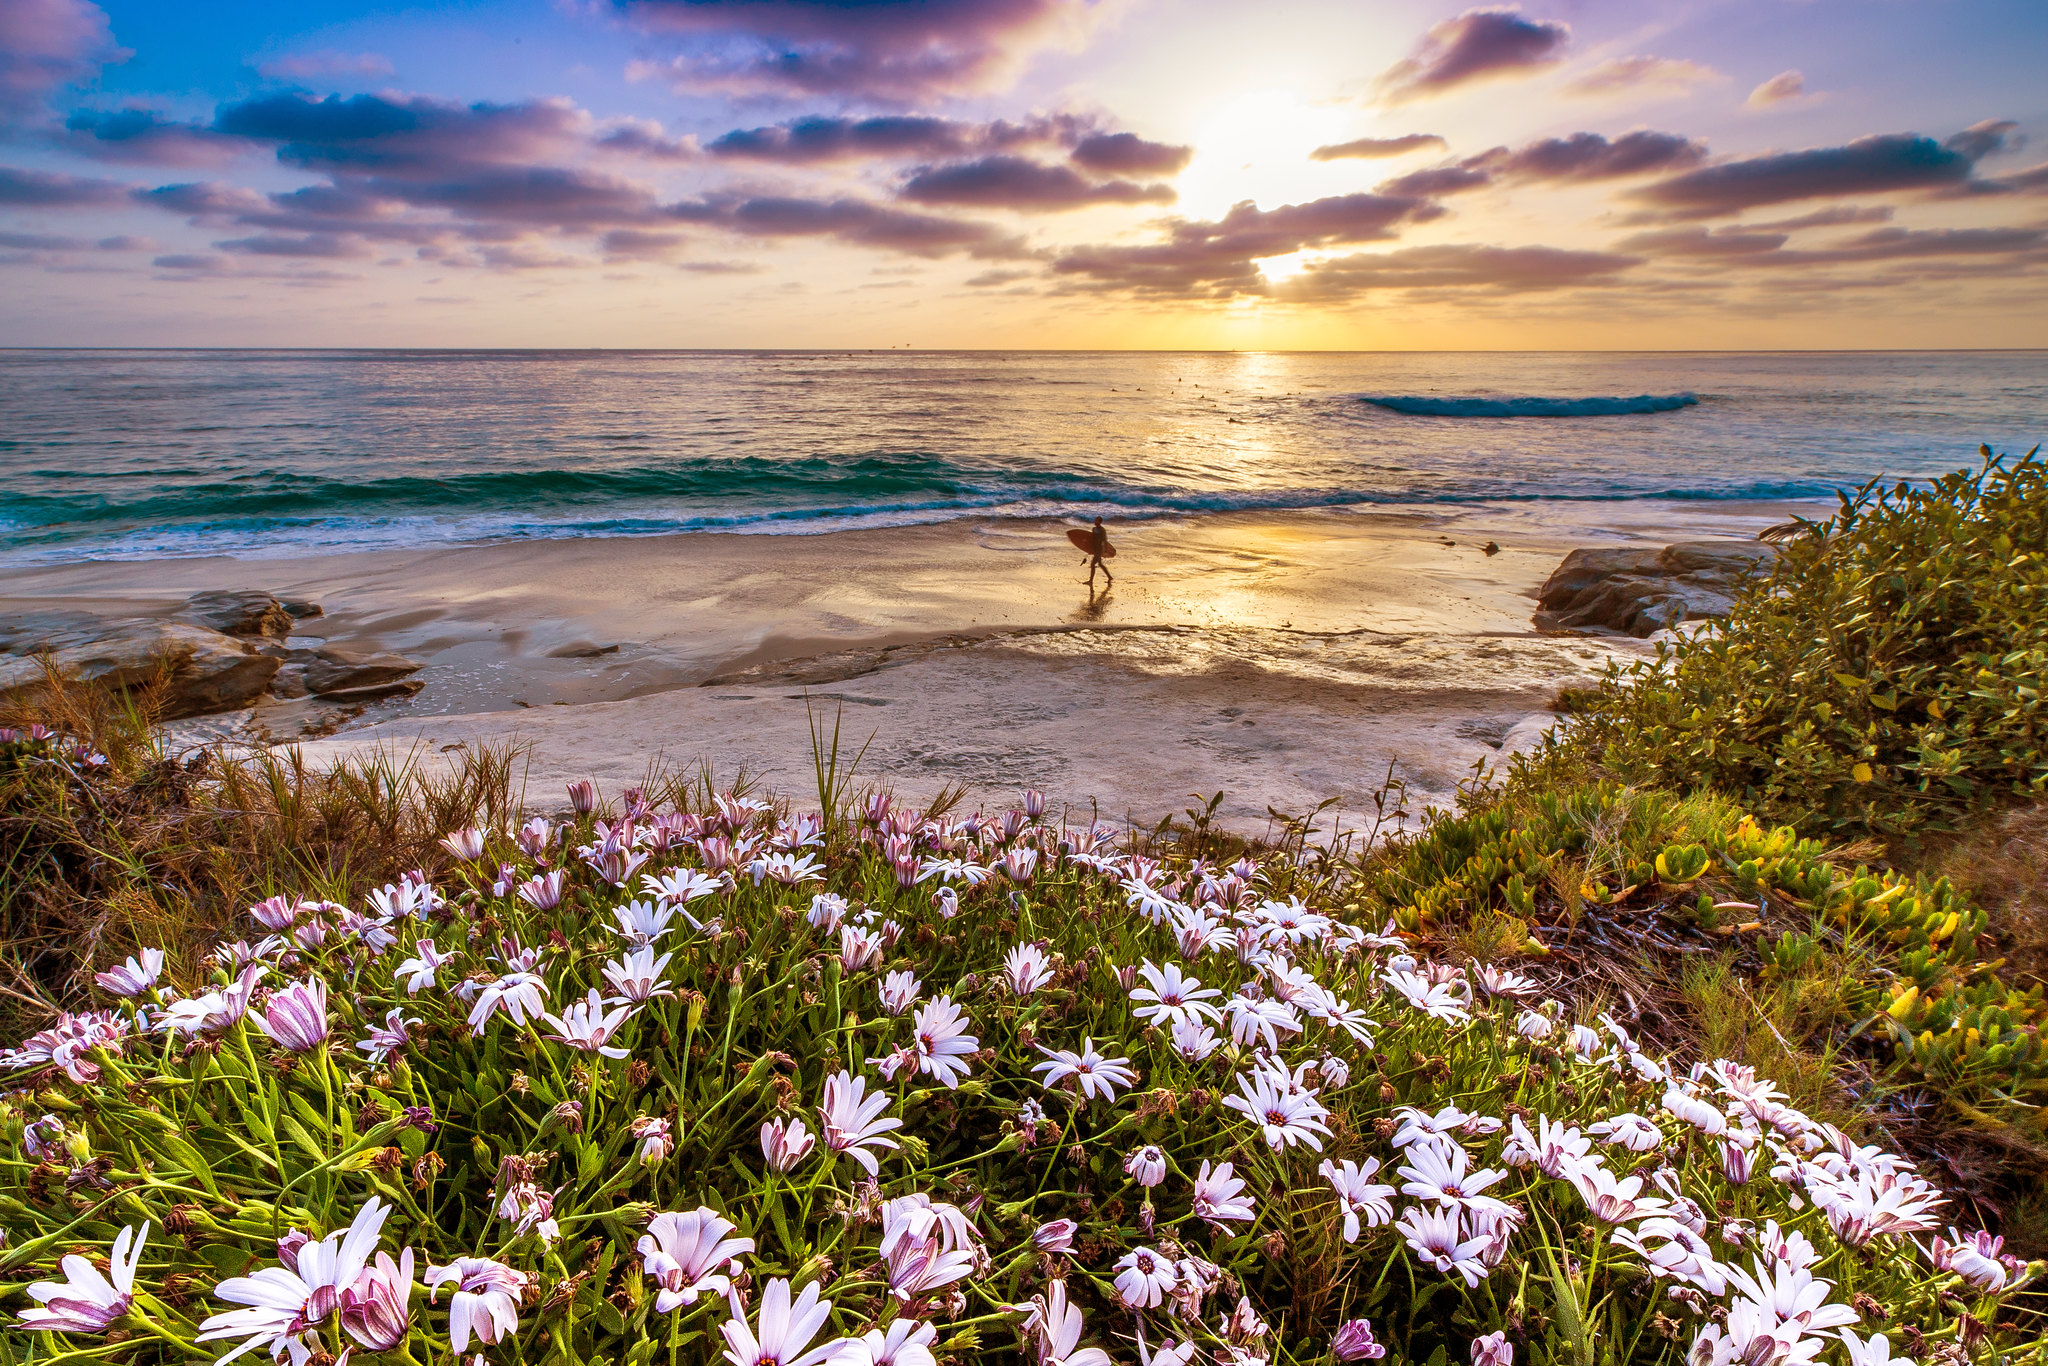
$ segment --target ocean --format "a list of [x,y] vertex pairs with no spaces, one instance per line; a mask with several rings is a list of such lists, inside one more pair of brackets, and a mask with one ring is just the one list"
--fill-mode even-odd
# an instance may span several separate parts
[[1872,478],[1919,480],[1976,462],[1979,442],[2017,453],[2048,437],[2048,353],[1332,353],[108,351],[0,350],[0,567],[94,558],[273,557],[403,545],[704,530],[788,534],[966,518],[1068,515],[1131,519],[1229,510],[1448,504],[1820,498]]

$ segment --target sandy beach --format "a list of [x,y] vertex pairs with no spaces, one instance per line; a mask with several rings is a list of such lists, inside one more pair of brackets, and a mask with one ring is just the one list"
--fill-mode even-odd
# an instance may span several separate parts
[[[1629,639],[1538,633],[1530,623],[1534,590],[1570,548],[1747,535],[1785,514],[1785,505],[1643,503],[1572,509],[1501,506],[1213,516],[1117,526],[1116,584],[1091,593],[1060,522],[995,520],[793,536],[702,534],[486,544],[299,558],[111,561],[12,571],[0,577],[0,612],[53,607],[163,611],[201,588],[257,587],[323,604],[292,641],[401,652],[423,662],[417,697],[374,705],[303,749],[317,763],[383,748],[430,763],[455,744],[514,741],[526,749],[528,802],[555,806],[567,780],[589,776],[613,794],[663,769],[698,768],[801,795],[812,787],[811,719],[840,720],[843,746],[866,749],[860,775],[916,799],[964,781],[970,803],[1007,804],[1021,786],[1041,787],[1073,810],[1146,823],[1219,790],[1226,822],[1246,831],[1333,797],[1354,818],[1392,768],[1418,806],[1450,800],[1460,779],[1541,734],[1558,690],[1646,647]],[[182,740],[296,738],[312,704],[269,701],[257,710],[179,723]]]

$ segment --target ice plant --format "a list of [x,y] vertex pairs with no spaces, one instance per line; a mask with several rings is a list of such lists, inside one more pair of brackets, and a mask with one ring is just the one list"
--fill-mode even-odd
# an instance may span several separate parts
[[341,1292],[357,1283],[377,1245],[390,1207],[372,1196],[349,1225],[316,1242],[301,1237],[279,1242],[280,1265],[259,1268],[248,1275],[225,1279],[212,1290],[215,1299],[248,1307],[215,1314],[203,1321],[196,1342],[241,1338],[243,1343],[220,1359],[224,1362],[263,1347],[275,1357],[290,1349],[297,1362],[309,1334],[342,1308]]
[[920,1070],[950,1089],[956,1088],[970,1070],[967,1058],[979,1048],[979,1038],[966,1032],[972,1023],[949,997],[940,997],[918,1009],[914,1019],[914,1047]]
[[1115,1287],[1123,1303],[1131,1309],[1148,1309],[1159,1305],[1179,1282],[1174,1263],[1151,1248],[1141,1247],[1129,1252],[1116,1264]]
[[409,1303],[414,1292],[414,1250],[405,1248],[396,1262],[386,1252],[378,1251],[374,1263],[340,1293],[341,1325],[358,1344],[373,1352],[394,1350],[405,1341],[413,1326]]
[[432,1301],[444,1285],[455,1284],[449,1303],[448,1322],[450,1345],[457,1357],[466,1351],[473,1336],[477,1342],[489,1345],[508,1339],[518,1331],[520,1299],[531,1278],[525,1273],[490,1258],[459,1257],[446,1266],[430,1266],[426,1278]]
[[887,1093],[866,1095],[866,1080],[841,1071],[826,1080],[824,1103],[818,1109],[825,1146],[833,1153],[851,1155],[872,1177],[878,1173],[878,1161],[869,1148],[899,1148],[897,1140],[887,1137],[889,1131],[902,1127],[902,1120],[881,1115],[890,1102]]
[[629,1003],[606,1009],[606,1003],[594,986],[585,1000],[571,1004],[559,1014],[543,1013],[540,1018],[555,1031],[545,1037],[578,1050],[616,1059],[627,1058],[629,1050],[609,1045],[609,1041],[635,1012],[635,1006]]
[[801,1118],[791,1117],[787,1120],[778,1118],[763,1125],[760,1132],[760,1142],[764,1157],[770,1170],[780,1173],[789,1171],[811,1151],[816,1140],[807,1130]]
[[273,994],[263,1011],[250,1011],[250,1018],[265,1035],[286,1051],[303,1053],[323,1048],[328,1038],[327,987],[324,978],[314,977]]
[[161,949],[149,948],[143,950],[139,957],[131,956],[120,966],[95,975],[95,982],[103,989],[117,996],[130,997],[141,995],[153,988],[163,969],[164,954]]
[[1348,1321],[1341,1325],[1331,1342],[1331,1355],[1340,1362],[1383,1358],[1386,1354],[1386,1348],[1376,1341],[1369,1321],[1363,1318]]
[[1127,1088],[1136,1083],[1136,1073],[1128,1067],[1127,1057],[1106,1057],[1095,1049],[1094,1039],[1085,1039],[1080,1053],[1038,1047],[1048,1060],[1033,1065],[1031,1071],[1045,1073],[1042,1083],[1048,1091],[1071,1079],[1084,1099],[1099,1097],[1114,1102],[1117,1087]]
[[822,1366],[837,1361],[848,1345],[845,1339],[833,1339],[812,1347],[813,1340],[829,1319],[833,1302],[820,1300],[817,1284],[808,1285],[792,1303],[789,1280],[777,1278],[768,1281],[761,1297],[758,1319],[750,1326],[742,1303],[736,1295],[728,1295],[731,1316],[720,1328],[727,1344],[724,1356],[735,1366]]
[[710,1209],[701,1207],[693,1211],[658,1213],[649,1222],[649,1230],[636,1244],[647,1275],[660,1287],[655,1300],[655,1310],[664,1314],[693,1303],[702,1295],[723,1295],[730,1289],[730,1276],[741,1270],[740,1256],[755,1249],[754,1239],[729,1237],[737,1226]]
[[27,1285],[26,1292],[38,1305],[20,1311],[16,1326],[27,1331],[48,1331],[91,1335],[102,1333],[126,1316],[133,1302],[135,1274],[150,1227],[146,1220],[139,1228],[124,1227],[113,1243],[109,1271],[104,1277],[85,1257],[73,1252],[64,1256],[59,1264],[65,1278],[62,1282],[38,1282]]
[[1375,1183],[1372,1179],[1380,1169],[1378,1159],[1367,1157],[1362,1164],[1347,1160],[1340,1163],[1324,1160],[1318,1169],[1334,1190],[1343,1210],[1343,1233],[1345,1243],[1355,1242],[1361,1231],[1361,1214],[1367,1226],[1380,1227],[1393,1219],[1391,1200],[1395,1189],[1390,1185]]

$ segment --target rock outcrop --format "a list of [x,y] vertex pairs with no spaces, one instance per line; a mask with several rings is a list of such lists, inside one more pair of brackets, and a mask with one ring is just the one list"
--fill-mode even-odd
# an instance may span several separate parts
[[164,717],[171,719],[245,707],[263,694],[282,661],[253,649],[248,642],[191,622],[143,618],[110,619],[83,612],[56,611],[16,615],[0,625],[0,698],[18,694],[45,682],[45,660],[61,677],[123,691],[159,684]]
[[1538,591],[1537,625],[1555,628],[1609,630],[1641,638],[1688,621],[1727,616],[1732,606],[1732,595],[1739,581],[1750,573],[1768,570],[1778,553],[1775,547],[1761,541],[1684,542],[1663,548],[1579,549],[1571,552]]
[[28,692],[44,682],[48,667],[64,678],[122,691],[154,686],[166,720],[241,709],[271,697],[294,699],[315,695],[320,701],[347,707],[419,691],[418,662],[394,653],[364,654],[333,645],[294,648],[288,641],[298,621],[322,613],[318,604],[283,600],[262,591],[201,592],[162,616],[110,616],[69,608],[16,614],[0,620],[0,699]]

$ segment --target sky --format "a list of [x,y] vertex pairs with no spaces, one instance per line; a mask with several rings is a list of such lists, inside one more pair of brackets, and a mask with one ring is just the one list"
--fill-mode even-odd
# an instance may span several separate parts
[[2038,0],[1531,0],[1518,6],[1380,0],[508,0],[504,3],[204,0],[0,0],[0,345],[1356,349],[1697,349],[2048,347],[2048,5]]

